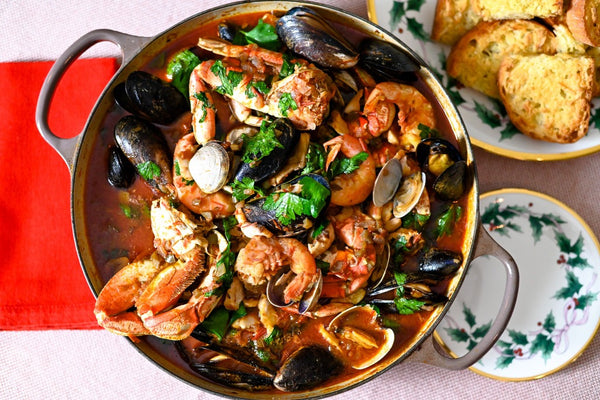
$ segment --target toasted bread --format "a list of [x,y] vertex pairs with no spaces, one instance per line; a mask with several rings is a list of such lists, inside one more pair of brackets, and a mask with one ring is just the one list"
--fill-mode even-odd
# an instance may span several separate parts
[[560,53],[555,55],[538,54],[534,55],[509,55],[502,61],[498,75],[498,83],[501,99],[513,124],[523,133],[533,138],[556,143],[573,143],[585,135],[588,129],[590,114],[590,103],[594,82],[594,62],[590,57]]
[[462,36],[479,22],[481,18],[474,9],[473,4],[476,0],[438,0],[436,7],[431,36],[432,40],[436,41],[443,44],[452,45],[458,41]]
[[593,92],[591,96],[596,97],[600,96],[600,47],[589,47],[586,52],[586,55],[592,58],[594,61],[595,74],[594,79],[595,82]]
[[563,0],[477,0],[476,11],[485,21],[501,19],[530,19],[536,17],[542,18],[556,16],[563,14]]
[[571,4],[566,13],[566,22],[574,37],[583,43],[593,46],[600,46],[600,0],[572,0]]
[[452,48],[448,57],[446,66],[448,74],[466,86],[478,90],[491,97],[499,98],[497,82],[497,74],[502,60],[507,54],[555,53],[554,35],[546,26],[530,20],[500,20],[498,21],[481,21],[461,38]]

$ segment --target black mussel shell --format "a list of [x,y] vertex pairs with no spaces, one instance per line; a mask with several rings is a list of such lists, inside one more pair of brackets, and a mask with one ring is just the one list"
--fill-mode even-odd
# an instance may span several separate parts
[[193,362],[189,364],[190,368],[197,372],[204,377],[220,384],[227,386],[249,391],[261,391],[271,389],[273,388],[273,377],[247,372],[239,371],[218,366],[212,363],[201,363]]
[[461,160],[456,162],[446,169],[435,181],[433,185],[433,188],[438,198],[442,200],[449,200],[451,201],[459,199],[464,193],[466,186],[467,166],[465,160]]
[[172,122],[184,112],[189,110],[189,106],[188,101],[182,93],[168,82],[144,71],[134,71],[129,75],[124,84],[124,87],[116,87],[114,93],[115,98],[119,104],[128,111],[136,115],[147,119],[154,123],[163,124],[168,124]]
[[344,69],[353,67],[357,64],[359,56],[357,51],[353,47],[342,35],[333,29],[330,24],[314,11],[306,7],[294,7],[277,21],[277,33],[284,43],[290,50],[314,63],[324,67]]
[[416,151],[417,160],[421,166],[423,170],[429,172],[429,155],[437,155],[446,154],[451,161],[458,161],[463,158],[457,148],[447,140],[439,138],[428,138],[421,141],[418,145]]
[[278,172],[287,162],[289,156],[298,142],[300,135],[289,121],[282,119],[277,119],[271,124],[275,124],[275,133],[283,148],[277,147],[272,150],[270,154],[258,161],[251,163],[241,162],[238,170],[235,176],[236,180],[241,181],[246,177],[250,178],[258,184],[262,182]]
[[[242,209],[248,221],[261,225],[277,236],[282,237],[297,237],[306,234],[312,224],[305,223],[307,219],[312,222],[316,221],[319,217],[315,218],[305,215],[298,215],[290,224],[284,225],[277,218],[275,210],[264,210],[264,204],[267,198],[260,198],[255,200],[246,202]],[[331,192],[330,184],[323,176],[316,174],[305,174],[297,177],[276,187],[270,194],[282,192],[283,187],[298,183],[302,179],[308,177],[318,182]],[[320,212],[324,211],[327,207],[330,199],[330,194],[325,201],[325,205]]]
[[273,382],[278,389],[285,391],[292,391],[307,390],[315,387],[329,379],[339,374],[343,369],[343,363],[326,349],[320,346],[312,345],[313,346],[303,347],[297,350],[284,361],[280,369]]
[[117,146],[110,146],[108,156],[108,164],[107,179],[110,185],[116,188],[125,189],[132,185],[135,179],[136,175],[135,167],[133,165]]
[[451,251],[434,248],[431,248],[423,254],[419,261],[418,271],[436,276],[445,277],[450,275],[457,271],[462,264],[463,259],[462,255]]
[[223,22],[218,25],[217,30],[218,28],[218,34],[220,38],[229,42],[233,42],[236,37],[238,30],[234,25],[227,23]]
[[115,140],[120,149],[123,153],[136,168],[139,172],[140,168],[157,166],[161,171],[152,171],[148,174],[141,174],[144,179],[153,187],[167,194],[171,192],[172,180],[171,167],[172,163],[171,154],[167,143],[161,131],[151,123],[141,118],[132,115],[128,115],[120,119],[115,126],[114,133]]
[[419,71],[421,67],[420,63],[410,55],[391,43],[377,39],[371,38],[367,38],[362,41],[359,46],[360,52],[360,63],[366,70],[383,79],[390,80],[412,81],[416,80],[416,76],[415,72]]

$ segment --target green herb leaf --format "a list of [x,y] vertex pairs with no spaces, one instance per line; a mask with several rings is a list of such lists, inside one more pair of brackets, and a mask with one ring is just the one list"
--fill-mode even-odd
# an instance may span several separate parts
[[138,172],[142,178],[146,180],[146,181],[150,181],[157,177],[161,176],[161,170],[158,165],[151,161],[146,161],[146,162],[138,164],[137,167]]
[[294,73],[297,66],[298,67],[302,65],[299,63],[295,63],[291,62],[291,57],[288,53],[284,53],[283,56],[283,63],[279,72],[279,79],[283,79],[290,75]]
[[219,307],[214,310],[201,324],[202,329],[215,335],[221,340],[224,336],[229,326],[229,312],[223,307]]
[[172,85],[176,88],[187,98],[189,97],[189,79],[192,72],[195,67],[200,64],[200,60],[194,53],[189,50],[184,50],[184,51],[177,53],[167,66],[167,76],[171,81]]
[[290,109],[295,110],[299,109],[297,104],[293,98],[290,93],[282,93],[282,94],[279,99],[278,105],[280,113],[284,116],[287,117]]
[[267,336],[264,340],[265,345],[270,346],[277,337],[281,335],[282,332],[281,331],[276,325],[268,337]]
[[242,181],[234,180],[232,184],[231,183],[233,196],[237,202],[245,200],[249,197],[256,193],[261,194],[259,195],[264,196],[264,191],[259,187],[255,187],[255,181],[248,177],[244,177]]
[[425,303],[425,302],[419,300],[413,299],[409,299],[402,297],[394,297],[394,303],[396,307],[399,314],[405,315],[409,315],[414,313],[420,310]]
[[234,90],[240,83],[243,77],[242,73],[240,72],[230,70],[228,73],[226,69],[221,60],[216,60],[210,69],[216,76],[218,76],[221,82],[221,85],[215,89],[218,93],[226,95],[232,96]]
[[201,123],[205,121],[207,114],[208,109],[215,109],[215,106],[211,103],[210,102],[205,92],[197,92],[193,94],[195,98],[199,100],[202,104],[202,114],[198,120]]
[[440,237],[444,235],[449,236],[452,234],[453,228],[455,226],[462,215],[462,207],[456,204],[451,204],[446,211],[439,215],[436,221],[436,226],[434,232],[437,237]]
[[425,225],[428,221],[431,215],[427,214],[419,214],[414,210],[402,217],[402,227],[410,229],[414,229],[418,231],[422,231]]
[[120,207],[122,211],[127,218],[132,218],[133,216],[133,212],[131,206],[127,204],[119,204]]
[[247,85],[245,93],[248,98],[255,98],[256,96],[256,92],[257,92],[264,95],[269,93],[270,89],[269,85],[264,81],[252,81]]
[[308,151],[306,157],[306,165],[300,174],[317,173],[322,172],[325,167],[326,157],[326,153],[323,146],[321,144],[310,142]]
[[425,139],[433,137],[439,137],[441,136],[439,131],[428,126],[423,124],[419,123],[417,129],[418,127],[420,137],[421,139]]
[[368,152],[361,152],[350,158],[337,158],[331,163],[327,172],[327,176],[330,181],[335,177],[342,174],[349,174],[353,172],[359,168],[362,163],[368,158]]
[[257,44],[259,46],[270,50],[277,51],[281,48],[282,44],[276,32],[275,27],[271,25],[266,23],[261,19],[259,19],[258,24],[251,30],[247,32],[243,31],[240,31],[245,37],[248,42]]
[[259,132],[254,136],[250,137],[246,135],[243,136],[243,150],[242,161],[249,163],[258,161],[270,154],[275,148],[284,148],[277,138],[275,131],[275,124],[263,121]]
[[326,204],[326,200],[330,193],[329,189],[310,177],[306,176],[300,179],[299,184],[302,188],[299,194],[288,192],[272,194],[266,198],[262,208],[268,211],[274,211],[278,220],[284,225],[288,225],[299,216],[303,215],[310,216],[317,218],[319,214]]

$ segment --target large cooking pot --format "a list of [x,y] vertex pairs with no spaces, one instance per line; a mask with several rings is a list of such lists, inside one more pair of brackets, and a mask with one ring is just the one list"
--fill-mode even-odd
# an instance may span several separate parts
[[[431,98],[436,101],[444,119],[455,136],[460,151],[468,165],[470,184],[467,196],[468,219],[466,237],[463,247],[464,264],[449,284],[449,301],[442,307],[438,307],[424,328],[407,347],[407,351],[395,357],[389,357],[363,371],[357,376],[307,392],[285,394],[290,399],[330,395],[359,385],[401,362],[419,361],[450,369],[464,369],[475,363],[490,349],[506,327],[515,305],[518,285],[518,269],[512,257],[492,240],[480,223],[479,212],[479,194],[475,164],[468,136],[460,116],[440,83],[431,71],[414,52],[388,32],[366,20],[336,8],[315,3],[272,1],[234,3],[203,12],[189,18],[153,38],[139,37],[108,30],[96,30],[85,35],[73,44],[56,62],[49,73],[40,93],[36,114],[36,122],[43,137],[63,158],[69,167],[72,178],[71,209],[73,230],[79,258],[85,275],[92,291],[96,297],[105,283],[90,249],[95,233],[90,231],[84,211],[84,197],[87,186],[93,184],[88,177],[90,161],[99,142],[103,121],[114,106],[111,94],[114,88],[132,72],[141,68],[167,48],[202,25],[242,13],[284,10],[301,5],[312,7],[328,19],[350,26],[362,33],[394,43],[419,61],[422,66],[418,74]],[[503,301],[495,321],[484,338],[472,350],[462,357],[454,358],[447,354],[434,338],[435,328],[442,319],[456,296],[472,259],[485,254],[495,256],[501,260],[507,276]],[[122,64],[99,98],[82,133],[72,138],[61,138],[51,131],[48,124],[49,106],[59,80],[75,59],[91,46],[100,41],[109,41],[119,46],[122,52]],[[261,393],[246,392],[212,383],[193,373],[168,345],[147,337],[143,337],[132,345],[160,367],[191,385],[219,394],[233,397],[262,398]]]

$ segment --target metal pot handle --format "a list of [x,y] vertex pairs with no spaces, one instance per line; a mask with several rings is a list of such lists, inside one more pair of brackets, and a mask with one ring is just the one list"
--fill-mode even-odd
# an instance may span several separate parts
[[492,239],[481,223],[478,230],[478,240],[473,259],[483,255],[492,255],[502,262],[507,274],[504,295],[497,315],[487,334],[483,337],[481,341],[466,354],[458,358],[451,357],[434,338],[432,334],[422,345],[421,348],[410,356],[406,361],[416,361],[433,365],[452,370],[466,369],[478,361],[489,351],[499,338],[505,329],[512,315],[516,302],[519,283],[519,275],[516,263],[509,253]]
[[42,136],[61,156],[71,171],[73,170],[73,162],[80,136],[83,132],[71,138],[62,138],[55,135],[51,130],[48,123],[49,108],[57,86],[65,72],[74,61],[89,48],[102,41],[109,41],[119,46],[121,53],[122,65],[127,64],[139,50],[153,38],[134,36],[107,29],[101,29],[89,32],[73,43],[56,61],[51,68],[42,86],[38,100],[36,111],[36,124]]

